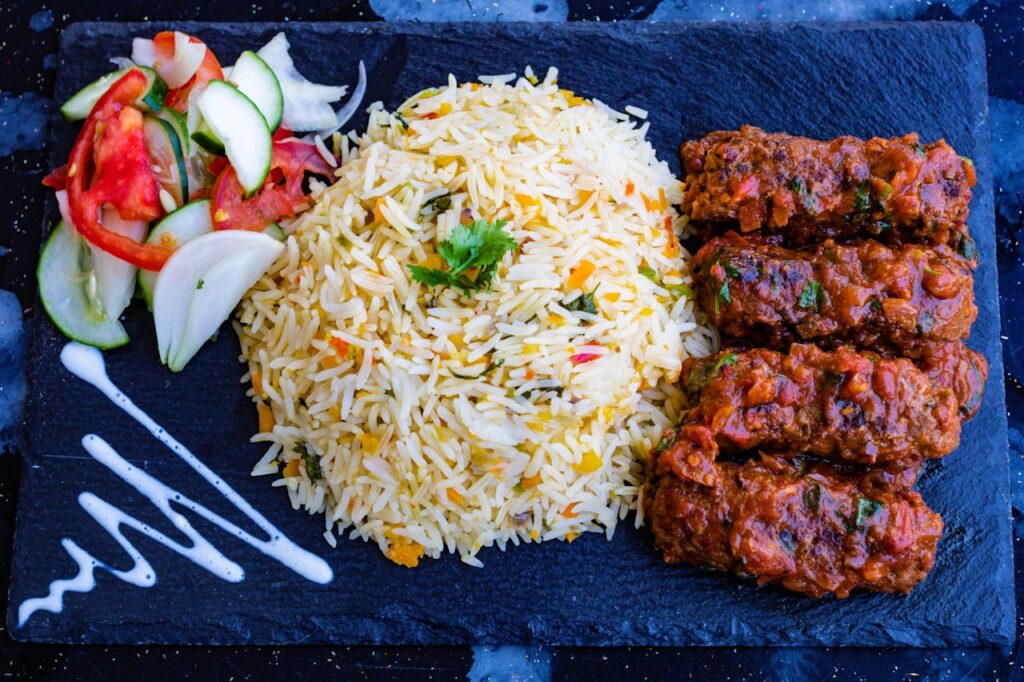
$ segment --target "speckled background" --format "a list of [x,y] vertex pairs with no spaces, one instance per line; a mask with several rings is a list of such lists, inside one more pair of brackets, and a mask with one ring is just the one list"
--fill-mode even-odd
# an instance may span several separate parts
[[[342,7],[337,3],[237,3],[149,2],[139,6],[105,0],[87,3],[5,3],[0,6],[0,183],[0,254],[0,287],[15,293],[0,293],[0,433],[6,446],[15,446],[22,387],[18,381],[25,351],[20,315],[33,316],[34,284],[31,275],[37,250],[42,191],[37,183],[45,170],[46,119],[50,110],[58,29],[78,20],[201,19],[219,21],[270,20],[603,20],[636,19],[762,20],[967,19],[978,23],[985,32],[989,55],[990,110],[995,179],[1000,278],[1017,545],[1024,534],[1024,498],[1021,420],[1024,415],[1024,356],[1014,334],[1024,309],[1020,296],[1021,246],[1018,237],[1024,193],[1024,68],[1024,6],[1017,2],[979,2],[959,0],[944,4],[897,0],[890,2],[686,2],[679,0],[576,2],[538,0],[500,3],[477,0],[379,0]],[[521,680],[633,678],[796,679],[1005,679],[1022,677],[1020,641],[1010,650],[648,649],[558,649],[506,647],[445,648],[357,648],[335,647],[278,649],[88,648],[18,645],[2,631],[0,641],[0,674],[22,677],[84,679],[113,669],[130,678],[194,675],[205,679],[316,675],[352,679],[517,679]],[[19,466],[18,457],[3,455],[0,459],[0,543],[9,548]],[[1018,585],[1024,571],[1018,551]],[[10,549],[3,549],[0,558],[5,565]],[[7,580],[9,567],[1,565],[0,574]]]

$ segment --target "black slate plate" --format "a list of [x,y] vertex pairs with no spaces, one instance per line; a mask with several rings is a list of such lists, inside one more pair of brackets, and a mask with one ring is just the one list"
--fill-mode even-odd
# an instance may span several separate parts
[[[228,328],[177,377],[158,366],[150,319],[137,303],[126,317],[132,344],[106,354],[112,379],[293,540],[328,559],[336,577],[325,587],[308,582],[199,519],[193,522],[219,549],[246,568],[246,580],[229,584],[132,531],[127,534],[154,566],[158,583],[147,590],[130,586],[101,571],[91,594],[67,594],[63,614],[38,613],[19,629],[16,608],[27,598],[45,595],[50,581],[74,576],[76,568],[60,546],[67,537],[120,570],[131,566],[122,549],[79,508],[78,494],[89,491],[173,536],[175,530],[148,502],[85,453],[80,441],[87,432],[101,435],[137,466],[250,530],[254,529],[206,483],[90,387],[70,375],[56,359],[65,341],[41,314],[35,329],[25,460],[8,619],[14,638],[37,641],[105,643],[434,643],[527,642],[570,645],[685,644],[911,646],[1006,644],[1013,637],[1014,613],[1003,375],[1000,350],[983,39],[976,26],[945,23],[832,25],[571,24],[567,25],[191,24],[172,25],[78,24],[62,37],[58,101],[108,69],[107,58],[129,52],[131,37],[173,27],[197,34],[227,60],[286,28],[300,69],[314,80],[354,82],[356,61],[365,59],[370,72],[369,102],[379,98],[392,107],[410,93],[443,81],[450,70],[464,81],[477,75],[558,65],[563,86],[619,107],[631,102],[652,112],[650,139],[678,173],[677,144],[686,138],[744,123],[818,137],[895,135],[916,129],[926,141],[942,136],[976,163],[978,179],[970,222],[982,256],[975,283],[980,313],[971,341],[992,363],[982,412],[965,427],[960,450],[929,468],[920,485],[921,494],[948,524],[933,574],[907,598],[860,594],[846,600],[812,600],[702,570],[665,567],[651,549],[648,534],[622,525],[611,542],[592,534],[576,541],[482,552],[485,570],[469,568],[451,556],[410,571],[393,565],[366,543],[342,540],[335,551],[323,544],[321,519],[291,511],[283,492],[247,475],[262,449],[247,442],[256,427],[256,414],[238,382],[237,342]],[[55,121],[53,162],[63,162],[75,130]]]

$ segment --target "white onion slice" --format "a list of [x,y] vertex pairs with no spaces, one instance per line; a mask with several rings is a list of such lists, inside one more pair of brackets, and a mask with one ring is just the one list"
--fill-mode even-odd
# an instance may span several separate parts
[[174,55],[172,61],[159,60],[153,65],[170,89],[178,88],[188,82],[199,68],[205,56],[207,48],[204,43],[193,43],[187,34],[175,31],[174,36]]
[[319,135],[325,140],[343,127],[351,118],[357,110],[365,95],[367,84],[367,78],[365,66],[362,60],[360,60],[358,70],[359,74],[357,84],[352,95],[343,107],[339,109],[336,114],[336,123],[331,127],[319,131]]
[[124,70],[132,68],[136,65],[132,60],[126,57],[112,57],[109,61],[113,64],[120,70]]
[[149,39],[139,38],[134,38],[132,44],[131,61],[135,64],[140,66],[153,67],[156,60],[156,51],[154,41]]
[[294,131],[315,131],[334,125],[337,117],[330,103],[340,100],[348,90],[346,86],[330,86],[310,82],[298,72],[289,53],[290,45],[284,33],[279,33],[256,53],[273,71],[281,87],[284,103],[282,126]]

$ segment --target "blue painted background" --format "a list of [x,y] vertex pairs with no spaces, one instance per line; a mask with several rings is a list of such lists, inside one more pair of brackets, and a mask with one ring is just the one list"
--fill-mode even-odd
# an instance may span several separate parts
[[[1024,535],[1024,342],[1015,334],[1024,316],[1024,251],[1020,239],[1024,191],[1024,5],[1018,0],[925,2],[921,0],[756,1],[700,0],[373,0],[351,3],[307,2],[180,2],[157,0],[139,4],[102,0],[90,2],[0,3],[0,407],[0,450],[15,450],[24,395],[25,321],[35,315],[33,271],[37,254],[47,133],[58,31],[77,20],[198,19],[220,21],[271,20],[561,21],[570,20],[834,21],[855,20],[971,20],[983,27],[988,45],[990,108],[995,181],[1004,356],[1006,364],[1015,530],[1018,548]],[[190,675],[205,678],[261,678],[270,673],[350,679],[441,679],[504,680],[676,678],[753,679],[1024,679],[1024,658],[1020,635],[1013,650],[916,650],[556,649],[513,647],[435,648],[335,647],[276,649],[84,648],[22,645],[13,642],[0,624],[0,674],[39,677],[96,678],[115,664],[129,676]],[[0,456],[0,573],[6,586],[19,467],[16,456]],[[1017,552],[1018,614],[1024,613],[1024,553]]]

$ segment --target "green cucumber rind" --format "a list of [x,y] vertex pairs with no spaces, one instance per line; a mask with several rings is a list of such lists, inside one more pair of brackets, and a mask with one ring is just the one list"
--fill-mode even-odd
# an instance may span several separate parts
[[126,70],[119,70],[104,75],[83,87],[62,104],[60,111],[66,120],[70,122],[81,120],[87,117],[95,104],[116,80],[126,72]]
[[217,156],[225,156],[226,151],[224,145],[212,130],[210,130],[204,122],[200,128],[195,131],[191,137],[196,144],[206,151]]
[[159,113],[164,108],[163,104],[169,89],[166,83],[153,68],[139,66],[138,68],[144,72],[149,80],[150,86],[146,93],[141,99],[141,103],[154,113]]
[[[82,250],[88,251],[89,247],[78,235],[72,232],[64,222],[60,221],[51,231],[41,252],[36,272],[39,295],[43,308],[54,325],[66,336],[75,341],[106,350],[123,346],[130,340],[119,320],[108,320],[82,312],[77,320],[73,319],[73,312],[77,306],[84,311],[88,306],[82,283],[72,281],[78,265],[68,259],[82,257]],[[68,294],[81,296],[81,301],[67,300]],[[59,277],[67,277],[68,281],[60,281]],[[64,308],[60,304],[61,299],[65,299]]]
[[[148,244],[157,244],[162,234],[175,227],[178,221],[187,216],[189,212],[199,210],[204,211],[206,216],[209,216],[210,208],[210,199],[197,199],[180,207],[154,224],[146,240]],[[152,313],[153,292],[158,272],[153,271],[139,270],[138,287],[148,308]],[[202,229],[206,225],[199,225],[200,229],[184,238],[179,237],[175,246],[179,247],[196,237],[213,231],[212,219],[209,224],[209,229]]]
[[182,205],[188,203],[189,192],[187,168],[183,144],[174,126],[166,120],[158,116],[147,115],[144,120],[158,126],[163,132],[169,141],[174,157],[175,164],[178,168],[178,189],[180,194]]
[[171,124],[174,128],[183,147],[184,156],[188,157],[191,153],[191,139],[187,132],[187,123],[183,115],[170,108],[163,108],[160,112],[155,115]]
[[[116,81],[130,69],[122,69],[104,75],[80,89],[60,107],[60,112],[68,122],[73,122],[87,118],[95,104]],[[144,106],[155,113],[160,112],[163,108],[163,101],[168,91],[167,85],[154,69],[148,67],[134,66],[146,75],[150,85],[146,93],[140,100]]]
[[[245,51],[239,57],[229,79],[244,94],[251,99],[264,116],[269,130],[272,134],[280,126],[284,110],[284,100],[283,91],[275,73],[264,60],[252,51]],[[266,91],[268,95],[265,106],[261,106],[250,94],[252,87],[258,87]],[[263,74],[262,83],[255,79],[250,83],[241,83],[236,80],[240,72],[243,77],[259,72]],[[238,64],[242,64],[243,70],[239,71]]]
[[[269,175],[272,158],[272,136],[264,117],[252,100],[230,83],[220,80],[211,80],[197,102],[204,117],[204,122],[224,144],[225,154],[231,161],[240,184],[246,192],[246,196],[252,196],[260,190]],[[208,98],[218,93],[223,93],[240,104],[243,110],[252,110],[254,127],[266,133],[263,140],[251,139],[245,140],[243,145],[235,147],[236,151],[261,146],[264,158],[260,165],[258,175],[249,176],[249,169],[232,158],[229,150],[233,141],[227,138],[235,135],[236,128],[217,130],[217,125],[209,120],[208,112],[203,111],[204,98]]]
[[262,231],[262,233],[272,237],[280,241],[285,241],[288,237],[279,223],[273,222],[268,225]]

